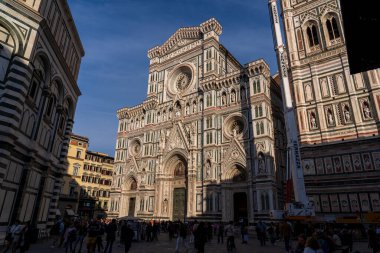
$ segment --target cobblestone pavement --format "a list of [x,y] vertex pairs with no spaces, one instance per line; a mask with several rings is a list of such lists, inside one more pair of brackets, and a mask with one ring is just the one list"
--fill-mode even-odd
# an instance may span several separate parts
[[[143,241],[139,242],[134,242],[129,252],[132,253],[156,253],[175,252],[176,240],[169,241],[167,234],[161,234],[159,237],[159,241],[151,242],[147,242]],[[278,242],[274,245],[259,246],[257,239],[251,238],[248,244],[241,244],[240,240],[236,237],[235,241],[237,248],[235,252],[238,253],[284,253],[285,251],[283,246],[283,242]],[[65,253],[65,249],[61,248],[51,248],[52,243],[48,239],[35,244],[33,244],[28,252],[33,253]],[[217,244],[215,237],[212,241],[207,243],[205,249],[205,253],[220,253],[227,252],[225,244]],[[360,253],[372,253],[372,251],[367,248],[367,242],[354,242],[354,252],[358,249]],[[113,253],[124,253],[124,249],[117,240],[113,248]],[[196,253],[196,251],[193,244],[190,244],[188,253]],[[85,242],[82,249],[82,253],[86,253]],[[187,252],[183,247],[179,252]]]

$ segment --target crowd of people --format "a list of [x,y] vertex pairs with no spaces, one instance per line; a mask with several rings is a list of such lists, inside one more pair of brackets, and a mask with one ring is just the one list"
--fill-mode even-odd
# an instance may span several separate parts
[[[158,241],[160,233],[167,233],[169,241],[175,240],[175,253],[182,249],[189,250],[192,246],[199,253],[203,253],[207,242],[211,242],[215,236],[217,244],[225,244],[228,251],[236,249],[235,238],[241,237],[241,244],[248,244],[249,235],[255,234],[261,246],[265,246],[268,243],[272,245],[283,246],[286,252],[297,253],[313,253],[352,252],[354,239],[365,236],[368,238],[368,247],[372,249],[373,253],[380,252],[380,229],[370,225],[366,232],[365,227],[356,228],[334,224],[317,224],[297,222],[291,223],[286,221],[280,222],[268,222],[258,221],[254,227],[254,233],[247,222],[235,223],[231,221],[229,223],[196,221],[182,222],[163,221],[159,222],[154,221],[144,222],[102,219],[83,220],[79,218],[71,218],[63,219],[58,217],[56,221],[50,230],[50,243],[52,248],[59,247],[64,248],[66,253],[77,253],[84,252],[93,253],[97,252],[104,253],[112,253],[115,241],[119,241],[118,246],[123,246],[128,253],[133,240],[151,242]],[[2,252],[27,252],[34,235],[29,223],[21,223],[16,221],[8,230],[5,240],[5,246]]]

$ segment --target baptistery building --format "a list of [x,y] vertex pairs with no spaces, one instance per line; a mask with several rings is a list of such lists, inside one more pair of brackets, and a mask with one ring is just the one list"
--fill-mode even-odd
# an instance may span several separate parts
[[66,173],[69,136],[72,130],[76,104],[81,93],[77,83],[81,60],[84,55],[84,49],[82,44],[67,1],[47,0],[25,0],[8,1],[0,1],[0,155],[0,244],[3,244],[7,229],[11,225],[17,220],[21,222],[30,222],[31,226],[40,230],[39,237],[48,235],[47,231],[54,223],[58,210],[59,193],[63,183],[62,177]]
[[210,19],[198,26],[179,29],[164,43],[149,50],[148,55],[150,62],[147,86],[147,97],[141,104],[131,107],[126,107],[117,111],[119,122],[116,145],[114,175],[111,191],[109,215],[115,217],[131,216],[146,219],[182,220],[192,218],[229,221],[245,218],[252,222],[256,217],[268,217],[270,209],[283,209],[282,183],[286,160],[285,155],[286,148],[280,88],[276,76],[272,77],[267,63],[261,59],[245,64],[240,64],[218,40],[223,29],[216,19]]

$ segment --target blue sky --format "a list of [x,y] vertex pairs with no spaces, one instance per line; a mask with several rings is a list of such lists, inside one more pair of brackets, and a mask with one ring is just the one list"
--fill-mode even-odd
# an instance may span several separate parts
[[77,106],[73,132],[90,138],[90,150],[103,152],[113,156],[117,130],[117,123],[116,110],[125,106],[131,106],[141,103],[146,97],[149,64],[147,56],[148,49],[163,43],[178,29],[185,26],[196,26],[212,17],[216,18],[223,27],[223,32],[220,38],[221,43],[243,64],[263,57],[271,67],[271,72],[275,74],[277,67],[273,46],[270,22],[267,6],[267,0],[68,0],[72,13],[85,49],[86,54],[82,61],[78,83],[82,93]]

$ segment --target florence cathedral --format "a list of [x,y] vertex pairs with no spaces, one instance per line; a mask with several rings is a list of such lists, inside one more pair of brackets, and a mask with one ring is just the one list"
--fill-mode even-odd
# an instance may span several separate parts
[[[143,103],[134,107],[120,109],[117,113],[119,122],[113,191],[111,195],[111,212],[116,216],[133,216],[143,218],[172,219],[197,218],[227,221],[247,217],[249,222],[262,218],[267,218],[271,209],[283,209],[284,201],[284,176],[286,169],[286,146],[279,77],[270,75],[269,66],[262,59],[242,65],[218,42],[222,31],[220,24],[214,19],[210,19],[199,26],[179,29],[162,45],[149,50],[150,67],[147,98]],[[337,218],[349,215],[362,215],[380,211],[380,69],[350,75],[339,1],[335,0],[281,0],[286,43],[288,70],[299,135],[301,157],[307,195],[314,206],[317,215]]]
[[195,27],[180,28],[163,44],[147,51],[150,62],[147,92],[147,97],[142,103],[133,107],[126,107],[117,111],[119,122],[115,156],[114,176],[110,202],[110,216],[117,217],[131,216],[146,219],[159,219],[182,220],[192,218],[229,221],[247,217],[251,223],[255,217],[268,217],[269,210],[283,207],[282,181],[286,163],[285,152],[286,148],[281,94],[277,76],[272,77],[267,63],[262,59],[241,65],[219,41],[223,29],[216,19],[211,19]]

